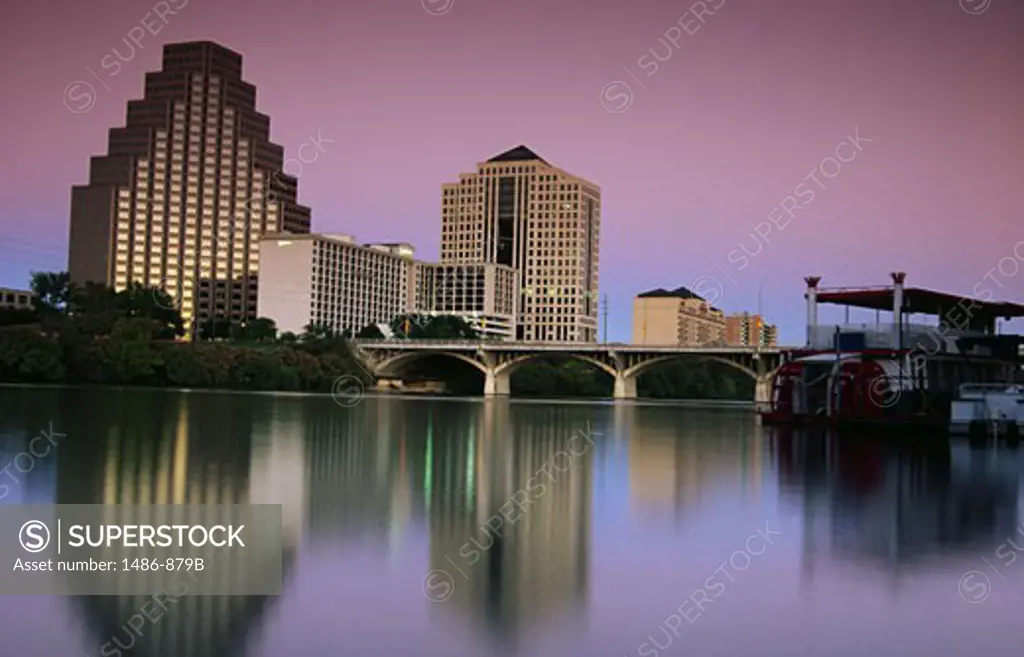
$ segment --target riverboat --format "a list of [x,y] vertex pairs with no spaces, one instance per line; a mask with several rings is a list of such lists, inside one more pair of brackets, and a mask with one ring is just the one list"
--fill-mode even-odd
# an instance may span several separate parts
[[[1022,381],[1021,336],[997,334],[998,320],[1024,317],[1024,305],[981,300],[924,289],[905,287],[905,272],[892,273],[892,286],[873,288],[819,288],[820,277],[807,277],[807,346],[791,352],[772,378],[769,402],[760,414],[765,425],[859,425],[881,429],[947,431],[963,385],[997,384],[1003,388]],[[818,304],[846,306],[847,321],[842,324],[818,324]],[[850,324],[849,308],[875,309],[876,321],[872,324]],[[931,323],[908,322],[914,314],[934,318]],[[891,322],[881,323],[881,312],[891,313]],[[957,405],[957,417],[966,412],[965,407]]]

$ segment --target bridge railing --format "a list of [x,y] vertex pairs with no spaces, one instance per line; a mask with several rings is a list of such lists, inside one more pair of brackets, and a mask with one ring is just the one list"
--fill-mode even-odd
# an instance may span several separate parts
[[534,341],[459,340],[443,339],[353,339],[352,343],[358,347],[373,348],[409,348],[511,350],[535,349],[542,351],[568,350],[579,351],[606,351],[617,350],[683,353],[687,352],[720,353],[762,353],[771,354],[797,348],[793,347],[759,347],[725,346],[686,347],[669,345],[661,346],[639,345],[624,343],[597,343]]

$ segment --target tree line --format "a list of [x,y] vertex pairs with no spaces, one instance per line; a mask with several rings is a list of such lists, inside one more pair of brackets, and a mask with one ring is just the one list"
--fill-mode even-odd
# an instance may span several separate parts
[[[349,332],[339,333],[324,325],[308,324],[301,333],[279,332],[272,318],[256,318],[244,322],[215,317],[196,324],[186,342],[183,318],[173,299],[162,289],[134,283],[119,292],[100,283],[73,285],[67,272],[32,273],[33,308],[23,309],[0,308],[0,382],[93,384],[292,391],[329,392],[338,377],[355,377],[370,386],[373,381],[352,350]],[[638,379],[638,393],[643,397],[670,399],[753,399],[753,381],[730,367],[694,360],[663,363]],[[526,362],[511,378],[512,395],[544,397],[611,397],[612,381],[606,373],[581,361],[553,358]],[[473,340],[481,337],[463,318],[451,315],[430,316],[407,313],[387,323],[391,338]],[[453,394],[479,395],[482,390],[481,374],[469,365],[437,356],[412,363],[405,374],[408,378],[442,380]],[[374,323],[355,332],[356,338],[385,339],[384,332]]]
[[236,323],[217,317],[198,324],[190,342],[178,340],[185,335],[184,322],[172,298],[161,289],[133,283],[119,292],[97,282],[76,287],[65,272],[32,273],[33,308],[0,311],[0,378],[1,382],[91,384],[290,391],[330,392],[335,381],[343,376],[354,377],[369,385],[371,379],[355,357],[346,338],[310,325],[302,335],[279,335],[273,321],[265,318]]

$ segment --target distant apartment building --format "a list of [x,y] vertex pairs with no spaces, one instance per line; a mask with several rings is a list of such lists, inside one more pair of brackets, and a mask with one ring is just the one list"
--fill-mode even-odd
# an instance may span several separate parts
[[760,314],[738,313],[726,316],[725,337],[726,343],[731,346],[752,346],[769,347],[777,345],[777,326],[767,323]]
[[659,346],[702,346],[724,344],[726,323],[722,311],[710,305],[702,298],[683,286],[674,290],[656,289],[639,294],[634,298],[633,313],[633,343],[638,345]]
[[516,270],[508,266],[495,263],[415,263],[416,288],[415,313],[427,315],[456,315],[462,318],[483,337],[499,339],[513,339],[515,335],[516,308],[518,299]]
[[317,234],[273,234],[264,236],[260,243],[261,263],[257,308],[259,316],[273,318],[279,331],[301,333],[309,323],[326,326],[337,332],[350,331],[353,335],[369,324],[387,323],[411,310],[415,301],[414,248],[407,244],[357,244],[352,236]]
[[34,295],[31,291],[11,288],[6,288],[0,287],[0,308],[30,309],[34,306],[32,302]]
[[460,174],[459,182],[442,184],[442,209],[441,263],[494,263],[511,267],[516,273],[517,296],[515,338],[520,340],[593,342],[597,341],[600,214],[601,199],[599,186],[554,167],[526,146],[518,146],[477,165],[476,172]]
[[272,232],[309,233],[311,210],[297,203],[297,178],[283,172],[284,148],[269,141],[270,118],[256,110],[256,88],[242,79],[242,55],[209,41],[165,45],[162,71],[146,74],[143,99],[128,101],[125,126],[110,129],[107,154],[91,158],[89,184],[72,188],[69,246],[69,271],[73,283],[98,282],[120,290],[133,282],[162,287],[178,302],[187,327],[212,316],[240,320],[256,317],[259,236]]

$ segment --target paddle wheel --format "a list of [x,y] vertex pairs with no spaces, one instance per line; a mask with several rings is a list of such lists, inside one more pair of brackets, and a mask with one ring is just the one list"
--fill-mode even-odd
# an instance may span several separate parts
[[850,360],[841,363],[832,380],[830,405],[832,417],[841,420],[866,420],[883,418],[886,410],[894,396],[890,390],[891,382],[884,369],[877,361],[870,359]]

